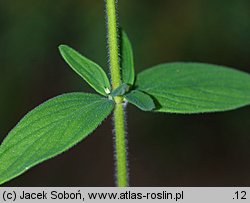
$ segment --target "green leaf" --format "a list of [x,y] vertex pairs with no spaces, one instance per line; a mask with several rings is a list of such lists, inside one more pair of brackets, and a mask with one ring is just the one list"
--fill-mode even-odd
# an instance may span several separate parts
[[155,107],[154,101],[152,100],[150,96],[142,92],[137,90],[134,90],[124,96],[127,101],[132,104],[136,106],[140,109],[144,111],[150,111],[154,109]]
[[125,84],[120,85],[119,87],[112,91],[110,95],[113,97],[117,96],[121,96],[125,94],[129,89],[129,85],[124,83]]
[[134,63],[132,47],[128,37],[126,33],[121,28],[121,59],[122,77],[122,82],[131,85],[135,84],[134,83],[135,74],[134,71]]
[[100,96],[94,94],[78,93],[69,93],[53,98],[39,106],[27,114],[7,136],[0,146],[0,184],[12,179],[23,173],[31,167],[41,162],[61,153],[70,148],[80,141],[93,131],[111,112],[114,105],[112,101]]
[[97,64],[83,56],[79,53],[73,49],[66,45],[60,45],[59,48],[61,54],[64,59],[73,70],[79,75],[93,88],[99,93],[105,96],[109,93],[110,93],[111,88],[109,80],[106,74],[102,68]]
[[149,94],[155,99],[157,106],[156,111],[163,112],[186,113],[212,112],[230,110],[250,104],[250,75],[243,72],[222,66],[198,63],[170,63],[168,64],[162,64],[144,71],[138,75],[136,83],[137,88]]

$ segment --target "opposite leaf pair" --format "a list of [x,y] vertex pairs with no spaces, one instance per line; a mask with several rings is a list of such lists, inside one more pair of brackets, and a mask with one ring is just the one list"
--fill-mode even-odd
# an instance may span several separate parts
[[65,60],[73,70],[79,74],[89,85],[102,95],[107,97],[112,100],[115,96],[124,96],[125,100],[143,110],[148,111],[153,110],[155,107],[154,103],[150,96],[145,94],[139,90],[134,90],[130,91],[133,87],[135,78],[133,56],[132,47],[127,35],[124,31],[121,31],[121,41],[120,45],[121,49],[121,68],[122,84],[116,90],[111,90],[111,86],[108,78],[105,72],[100,66],[86,58],[73,49],[66,45],[60,45],[59,49],[62,55]]
[[[86,63],[87,59],[82,56],[78,53],[70,48],[64,45],[60,47],[61,52],[68,64],[86,80],[96,91],[105,96],[109,95],[112,97],[122,95],[130,103],[145,111],[150,111],[176,113],[193,113],[212,112],[229,110],[250,104],[250,75],[246,73],[222,66],[200,63],[171,63],[159,65],[146,70],[140,73],[135,78],[132,46],[125,32],[121,31],[121,65],[122,85],[110,93],[110,85],[107,77],[103,70],[97,65],[92,62],[88,65]],[[84,74],[78,72],[84,69],[92,70],[92,73],[88,72],[88,77]],[[96,76],[95,80],[89,79],[92,75]],[[92,69],[89,66],[93,64]]]
[[[109,80],[106,74],[100,66],[79,54],[71,48],[62,44],[59,48],[62,55],[71,67],[74,70],[98,92],[101,96],[95,94],[79,93],[70,93],[61,95],[57,97],[53,98],[34,109],[30,112],[12,129],[4,140],[0,147],[0,184],[12,179],[21,174],[33,166],[57,155],[65,151],[73,146],[84,138],[100,125],[100,124],[114,109],[115,103],[112,98],[121,94],[118,90],[124,87],[122,86],[110,94],[111,88]],[[128,60],[123,62],[127,68],[124,72],[124,81],[129,84],[133,84],[134,76],[133,62],[131,46],[125,34],[124,48],[128,52],[123,52]],[[134,98],[132,93],[127,95],[128,101],[130,98],[132,102],[136,103],[136,94]],[[127,93],[127,87],[123,90],[123,94]]]
[[27,114],[10,132],[4,140],[0,147],[0,184],[1,184],[21,174],[33,166],[41,162],[57,155],[68,149],[80,141],[93,131],[112,111],[116,105],[112,98],[118,96],[122,96],[129,102],[146,111],[185,113],[193,113],[219,111],[229,110],[250,104],[250,75],[243,72],[219,66],[199,63],[177,63],[163,64],[149,69],[138,74],[135,79],[132,49],[128,38],[126,34],[122,31],[121,44],[121,61],[122,85],[115,90],[111,90],[110,82],[106,74],[101,67],[88,59],[82,56],[77,52],[65,45],[60,46],[60,52],[69,65],[102,96],[94,94],[80,93],[69,93],[53,98],[39,106]]

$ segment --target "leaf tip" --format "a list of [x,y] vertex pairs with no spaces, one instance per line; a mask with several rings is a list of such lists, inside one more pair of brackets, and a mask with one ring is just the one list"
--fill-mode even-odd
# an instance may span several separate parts
[[68,48],[68,46],[64,44],[62,44],[58,46],[59,51],[62,52],[66,49],[64,48]]

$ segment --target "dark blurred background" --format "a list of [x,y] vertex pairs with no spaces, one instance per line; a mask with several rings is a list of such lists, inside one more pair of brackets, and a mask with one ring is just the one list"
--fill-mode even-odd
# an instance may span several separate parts
[[[59,44],[64,43],[74,47],[88,57],[102,65],[107,72],[107,54],[105,38],[104,0],[0,0],[0,141],[4,138],[10,129],[30,110],[42,102],[52,97],[66,92],[77,91],[92,91],[86,83],[67,66],[60,56],[57,48]],[[180,115],[142,112],[129,105],[127,114],[128,126],[130,173],[130,186],[250,186],[250,107],[227,112],[197,115]],[[195,61],[206,62],[230,66],[242,70],[250,72],[250,0],[123,0],[119,1],[119,16],[121,25],[127,32],[133,43],[137,73],[155,64],[172,61]],[[33,168],[21,176],[9,182],[4,186],[114,186],[113,147],[111,118],[108,118],[94,133],[75,147],[55,158],[45,162]]]

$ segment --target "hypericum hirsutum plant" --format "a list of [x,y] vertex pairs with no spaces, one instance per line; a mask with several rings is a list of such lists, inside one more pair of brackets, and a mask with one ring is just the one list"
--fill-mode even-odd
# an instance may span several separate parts
[[116,182],[117,186],[128,186],[128,165],[125,135],[125,121],[124,117],[127,104],[132,104],[144,111],[186,114],[223,111],[235,109],[250,104],[250,74],[226,67],[201,63],[186,63],[180,62],[161,64],[148,69],[136,75],[134,71],[133,53],[129,39],[125,32],[118,27],[116,7],[118,3],[114,0],[106,0],[107,29],[110,72],[110,79],[100,66],[66,45],[59,45],[60,53],[69,66],[95,90],[98,94],[81,93],[69,93],[58,96],[47,101],[31,111],[11,130],[0,146],[0,185],[20,175],[33,166],[57,155],[65,151],[81,141],[98,127],[105,118],[112,113],[114,121]]

